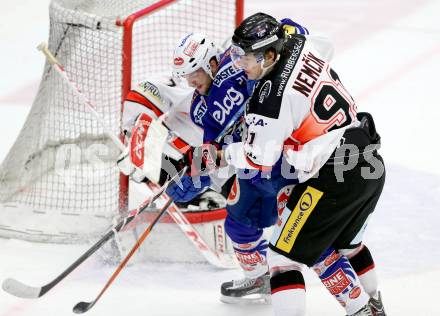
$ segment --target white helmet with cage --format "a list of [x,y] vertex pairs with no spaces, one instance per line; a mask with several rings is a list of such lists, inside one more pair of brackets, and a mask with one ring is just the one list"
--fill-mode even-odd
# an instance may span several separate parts
[[219,51],[213,42],[203,34],[199,33],[191,33],[181,38],[177,47],[175,48],[173,56],[173,75],[179,77],[187,75],[201,68],[213,78],[211,67],[209,63],[213,56],[218,58]]

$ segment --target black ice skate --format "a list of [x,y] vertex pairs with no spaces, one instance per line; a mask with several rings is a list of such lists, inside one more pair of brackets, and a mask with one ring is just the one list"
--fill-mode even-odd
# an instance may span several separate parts
[[220,300],[225,303],[232,304],[270,304],[271,302],[270,275],[267,273],[263,275],[254,279],[246,278],[223,283],[221,287],[221,296]]
[[377,297],[373,297],[369,299],[368,303],[360,310],[354,314],[350,315],[353,316],[386,316],[381,298],[381,296],[380,292],[378,292]]
[[382,301],[380,291],[379,293],[378,291],[377,296],[370,298],[368,305],[370,308],[372,312],[372,315],[377,316],[386,316],[386,315]]

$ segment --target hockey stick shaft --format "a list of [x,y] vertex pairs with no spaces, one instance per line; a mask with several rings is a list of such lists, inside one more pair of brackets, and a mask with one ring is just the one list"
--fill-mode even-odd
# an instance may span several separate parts
[[99,300],[106,291],[114,281],[126,265],[130,259],[150,233],[153,228],[158,222],[165,213],[168,208],[173,201],[170,197],[168,200],[154,219],[140,237],[127,255],[119,265],[109,279],[105,285],[94,300],[90,302],[80,302],[74,306],[73,311],[78,314],[86,312],[92,308]]
[[125,148],[124,144],[121,141],[115,134],[110,132],[110,130],[104,122],[102,118],[96,110],[96,105],[92,101],[87,98],[74,81],[70,79],[62,65],[50,51],[45,43],[41,43],[37,48],[45,55],[49,63],[53,66],[56,71],[61,77],[68,85],[71,89],[74,94],[86,105],[87,109],[91,112],[104,128],[104,132],[114,143],[122,152]]

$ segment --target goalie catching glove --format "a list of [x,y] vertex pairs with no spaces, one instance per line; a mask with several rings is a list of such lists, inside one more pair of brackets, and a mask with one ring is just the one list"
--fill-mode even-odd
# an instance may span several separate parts
[[162,125],[160,120],[155,120],[145,113],[141,113],[136,120],[130,136],[128,146],[120,156],[117,162],[118,166],[122,173],[130,177],[134,182],[142,182],[147,178],[156,183],[159,181],[161,166],[163,148],[167,141],[168,135],[168,129]]

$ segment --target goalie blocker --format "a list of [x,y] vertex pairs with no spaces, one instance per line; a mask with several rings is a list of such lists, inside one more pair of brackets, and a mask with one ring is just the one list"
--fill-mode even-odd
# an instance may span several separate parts
[[142,182],[147,178],[155,183],[159,182],[160,173],[161,169],[162,153],[168,137],[168,130],[162,125],[160,120],[155,120],[145,113],[140,113],[132,130],[127,149],[121,155],[118,160],[118,166],[122,172],[136,182]]

